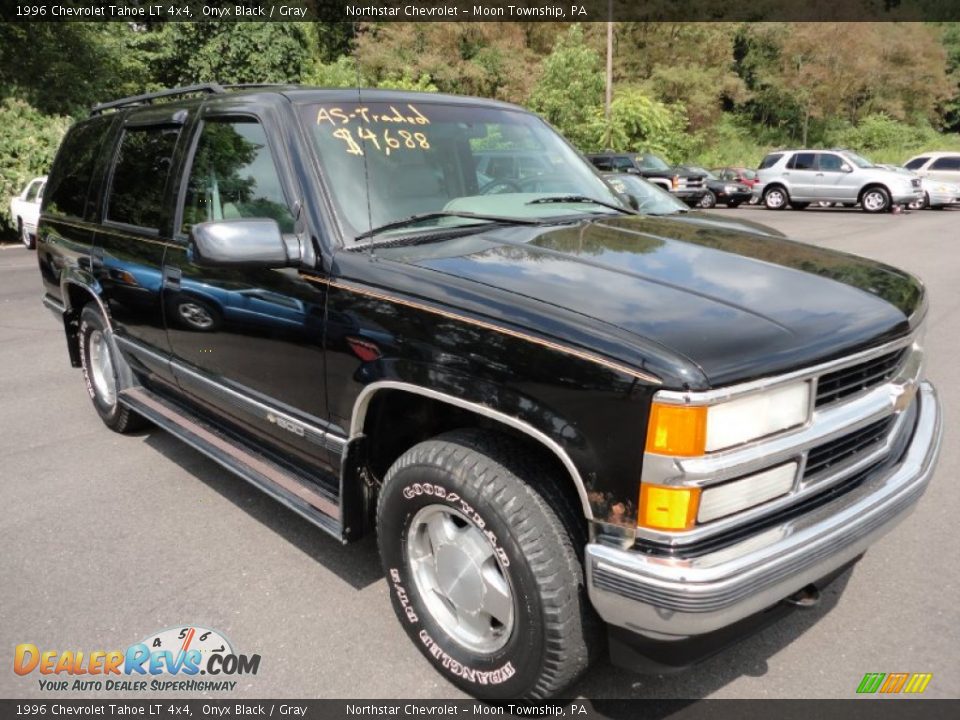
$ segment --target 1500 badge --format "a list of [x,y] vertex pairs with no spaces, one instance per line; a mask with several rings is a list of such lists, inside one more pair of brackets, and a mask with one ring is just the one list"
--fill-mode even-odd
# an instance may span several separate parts
[[284,417],[269,413],[267,416],[267,420],[271,423],[276,425],[282,429],[295,434],[301,437],[305,437],[305,427],[294,421]]

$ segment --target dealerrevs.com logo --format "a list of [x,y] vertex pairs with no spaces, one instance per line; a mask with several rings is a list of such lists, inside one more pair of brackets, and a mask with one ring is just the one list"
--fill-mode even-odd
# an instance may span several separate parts
[[32,643],[21,643],[16,646],[14,656],[14,672],[23,677],[36,675],[41,691],[233,691],[238,681],[227,679],[232,676],[257,674],[261,658],[259,654],[237,654],[228,640],[217,630],[190,625],[167,629],[153,634],[123,650],[69,650],[43,649]]

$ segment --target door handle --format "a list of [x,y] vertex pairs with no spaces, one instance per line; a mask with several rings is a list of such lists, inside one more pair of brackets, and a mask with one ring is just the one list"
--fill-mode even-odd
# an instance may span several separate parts
[[815,174],[817,175],[815,176],[819,177],[823,177],[825,173],[819,172]]
[[163,270],[163,289],[179,290],[181,286],[182,270],[177,267],[164,265]]

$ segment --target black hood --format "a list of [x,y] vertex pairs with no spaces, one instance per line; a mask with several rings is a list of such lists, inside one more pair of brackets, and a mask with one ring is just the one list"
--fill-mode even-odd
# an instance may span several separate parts
[[[699,366],[711,385],[724,384],[809,365],[904,335],[920,320],[924,288],[913,276],[877,262],[784,239],[665,218],[627,217],[586,222],[552,229],[511,227],[457,239],[391,250],[386,254],[392,259],[518,295],[517,302],[539,302],[565,309],[579,322],[605,323],[667,348]],[[640,357],[625,357],[621,360],[636,365]]]

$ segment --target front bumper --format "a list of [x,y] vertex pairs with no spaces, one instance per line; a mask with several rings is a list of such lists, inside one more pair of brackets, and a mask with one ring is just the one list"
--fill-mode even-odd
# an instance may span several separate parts
[[923,200],[924,194],[920,188],[909,190],[904,190],[890,193],[893,205],[908,205],[915,202]]
[[587,587],[593,606],[606,623],[653,640],[678,640],[713,632],[766,610],[796,592],[849,564],[908,514],[926,488],[936,464],[942,436],[941,411],[934,387],[925,381],[919,387],[917,420],[909,444],[898,463],[865,478],[858,487],[819,507],[725,547],[690,558],[650,555],[591,542],[586,548]]

